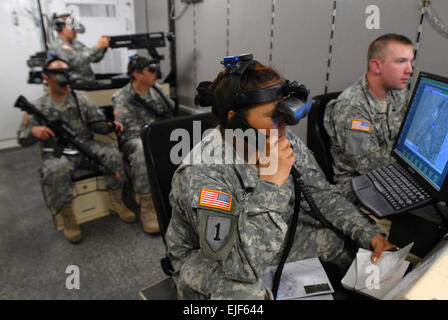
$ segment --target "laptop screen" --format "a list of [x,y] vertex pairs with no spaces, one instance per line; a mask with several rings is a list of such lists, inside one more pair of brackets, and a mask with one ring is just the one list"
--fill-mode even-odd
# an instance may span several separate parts
[[440,191],[448,171],[448,81],[441,81],[430,75],[424,74],[418,78],[411,101],[409,103],[409,109],[405,119],[396,145],[394,151],[400,156],[434,187]]

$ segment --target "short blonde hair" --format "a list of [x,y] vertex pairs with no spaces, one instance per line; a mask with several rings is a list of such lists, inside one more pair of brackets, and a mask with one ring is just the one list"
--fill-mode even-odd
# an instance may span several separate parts
[[369,46],[367,56],[367,70],[370,70],[369,63],[373,58],[379,59],[383,61],[385,57],[387,47],[390,42],[396,42],[405,45],[413,46],[412,40],[403,35],[396,34],[390,33],[392,34],[386,34],[379,37],[372,42]]

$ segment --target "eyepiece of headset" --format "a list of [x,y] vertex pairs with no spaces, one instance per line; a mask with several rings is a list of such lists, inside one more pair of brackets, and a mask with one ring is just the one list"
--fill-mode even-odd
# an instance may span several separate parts
[[[84,33],[86,29],[85,28],[83,24],[77,22],[75,18],[69,13],[58,14],[54,13],[53,13],[51,21],[53,28],[58,32],[62,31],[61,25],[65,25],[80,34]],[[67,18],[71,18],[71,23],[67,24]]]
[[254,90],[241,90],[241,77],[249,66],[260,63],[253,59],[253,54],[248,53],[237,56],[226,56],[221,62],[228,71],[230,76],[230,91],[227,98],[217,104],[214,100],[214,95],[209,89],[211,82],[201,82],[197,88],[198,96],[197,100],[201,106],[207,106],[212,105],[214,113],[218,115],[226,115],[229,110],[245,106],[255,105],[276,100],[280,100],[277,104],[274,117],[281,118],[289,125],[295,125],[304,117],[308,114],[311,106],[311,101],[307,102],[309,91],[306,86],[295,81],[291,81],[284,79],[279,83],[265,88]]
[[143,71],[144,67],[148,67],[148,70],[154,73],[157,73],[159,79],[161,77],[160,70],[160,66],[157,60],[149,60],[138,63],[138,59],[141,57],[137,54],[133,56],[129,56],[130,64],[129,71],[128,69],[127,75],[130,76],[133,72],[138,71]]

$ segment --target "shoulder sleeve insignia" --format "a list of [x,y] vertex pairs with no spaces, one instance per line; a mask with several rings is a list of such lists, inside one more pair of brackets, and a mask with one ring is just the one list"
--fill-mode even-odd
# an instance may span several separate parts
[[355,119],[351,121],[351,124],[350,129],[356,131],[360,131],[369,133],[371,129],[371,123],[370,121],[362,120],[355,120]]
[[236,239],[238,216],[228,215],[205,209],[200,210],[200,217],[199,234],[201,247],[205,256],[211,259],[222,260],[226,258],[234,245]]
[[121,111],[117,110],[119,109],[114,109],[114,112],[113,113],[116,118],[122,118],[123,115],[122,115]]
[[200,206],[213,208],[220,209],[230,212],[232,203],[232,195],[228,193],[223,192],[204,188],[202,188],[199,203]]
[[22,117],[22,121],[23,125],[25,125],[29,123],[30,121],[30,119],[28,115],[26,114],[28,113],[24,113]]

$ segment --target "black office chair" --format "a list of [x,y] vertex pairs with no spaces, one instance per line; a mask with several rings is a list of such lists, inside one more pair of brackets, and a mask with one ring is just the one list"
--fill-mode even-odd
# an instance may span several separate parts
[[330,183],[334,184],[333,174],[334,175],[332,164],[333,166],[333,159],[330,150],[330,142],[329,137],[323,125],[323,119],[326,106],[330,100],[335,99],[339,96],[341,92],[334,92],[316,96],[313,99],[312,106],[308,115],[307,138],[307,146],[313,153],[319,165],[323,171],[327,179]]
[[170,154],[171,148],[180,142],[178,141],[170,141],[171,132],[176,129],[181,128],[188,131],[190,138],[190,150],[193,146],[193,121],[201,121],[201,137],[205,130],[215,127],[217,123],[212,113],[202,113],[194,115],[183,116],[161,121],[154,122],[148,125],[144,125],[142,129],[141,136],[143,143],[145,156],[149,179],[151,187],[152,197],[157,214],[159,226],[164,240],[165,235],[171,216],[171,207],[169,203],[169,195],[171,188],[171,184],[172,176],[179,165],[171,163]]

